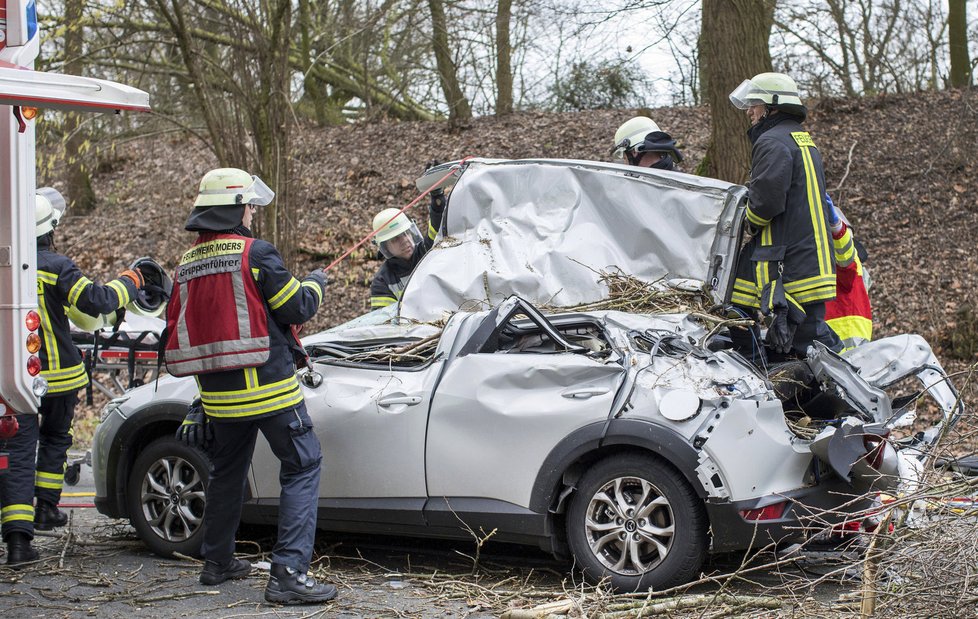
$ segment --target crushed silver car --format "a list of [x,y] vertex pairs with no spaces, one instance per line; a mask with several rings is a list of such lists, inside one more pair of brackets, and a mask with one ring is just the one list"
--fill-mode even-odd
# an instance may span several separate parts
[[[603,273],[614,270],[644,281],[650,291],[690,293],[721,309],[728,298],[746,195],[743,187],[687,175],[582,161],[476,159],[434,168],[417,182],[422,190],[452,171],[449,209],[439,241],[413,274],[401,303],[304,339],[312,367],[299,371],[307,406],[324,449],[318,524],[328,530],[471,539],[470,531],[493,532],[491,540],[535,545],[559,555],[570,556],[592,581],[607,577],[618,590],[659,589],[694,579],[708,552],[743,549],[804,536],[811,521],[842,517],[867,505],[866,492],[888,490],[912,481],[914,467],[940,432],[962,413],[956,392],[925,340],[909,334],[867,343],[841,357],[816,346],[806,359],[760,369],[730,348],[723,319],[687,306],[660,312],[623,312],[601,305],[611,294]],[[163,555],[197,552],[207,484],[207,457],[172,438],[197,390],[193,380],[165,377],[107,404],[93,446],[98,510],[113,517],[128,517],[148,547]],[[243,520],[274,523],[279,490],[277,468],[267,443],[258,438]],[[913,415],[912,402],[893,401],[887,390],[914,376],[944,415],[941,423],[901,443],[889,434]]]

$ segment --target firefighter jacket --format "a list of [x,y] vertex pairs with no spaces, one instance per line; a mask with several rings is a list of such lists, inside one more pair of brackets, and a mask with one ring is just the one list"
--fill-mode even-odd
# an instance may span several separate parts
[[839,231],[833,234],[834,255],[837,277],[837,291],[836,298],[826,303],[826,321],[844,343],[843,352],[871,339],[872,335],[872,309],[863,277],[863,264],[856,250],[851,229],[843,222]]
[[836,296],[836,280],[831,233],[827,220],[827,206],[824,201],[825,183],[821,157],[810,136],[793,116],[780,113],[769,116],[753,127],[749,133],[753,141],[747,213],[748,223],[758,231],[744,247],[740,255],[732,300],[737,305],[759,308],[759,294],[767,284],[780,276],[789,299],[799,306],[828,301]]
[[212,418],[231,421],[255,419],[295,407],[303,401],[296,374],[296,359],[305,360],[305,354],[290,326],[305,323],[315,315],[323,301],[326,279],[321,271],[312,273],[300,282],[286,268],[280,254],[269,242],[252,238],[247,228],[239,227],[228,233],[202,231],[194,245],[184,254],[173,278],[174,286],[167,308],[167,329],[165,351],[168,371],[179,375],[194,374],[205,412]]
[[41,364],[40,375],[48,381],[50,395],[73,391],[86,386],[89,381],[80,352],[72,341],[66,310],[72,306],[93,317],[110,312],[127,305],[139,291],[127,276],[109,281],[106,285],[98,285],[84,275],[71,259],[51,250],[51,234],[37,238],[37,290],[39,307],[41,346],[39,357]]
[[397,257],[387,258],[373,278],[370,289],[370,308],[375,309],[388,306],[400,300],[410,275],[427,252],[432,246],[440,228],[445,206],[445,196],[443,192],[432,192],[429,210],[429,224],[423,243],[415,247],[413,254],[408,260]]

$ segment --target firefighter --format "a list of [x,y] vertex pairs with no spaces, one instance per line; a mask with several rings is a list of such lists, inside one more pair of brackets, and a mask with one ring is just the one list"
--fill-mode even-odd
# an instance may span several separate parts
[[[441,224],[446,202],[445,191],[439,186],[430,192],[429,219],[427,233],[423,238],[417,227],[406,214],[394,208],[383,209],[373,218],[374,242],[385,261],[375,275],[370,286],[370,308],[375,309],[388,306],[399,301],[409,278],[414,269],[432,246]],[[427,167],[438,164],[434,162]]]
[[274,603],[312,603],[328,601],[337,595],[336,586],[322,583],[307,575],[315,538],[321,459],[321,448],[305,406],[295,367],[306,363],[305,353],[291,328],[313,318],[323,301],[327,279],[323,270],[314,271],[300,281],[289,272],[274,245],[253,237],[250,229],[257,207],[269,204],[275,195],[259,178],[239,169],[223,168],[205,173],[185,229],[199,233],[195,243],[180,259],[167,312],[166,362],[170,374],[195,376],[200,395],[200,408],[192,407],[176,436],[205,449],[212,464],[207,492],[201,552],[205,562],[198,581],[209,586],[249,575],[251,563],[234,557],[235,535],[240,519],[246,480],[259,430],[280,462],[279,531],[264,599]]
[[826,303],[826,321],[842,342],[843,352],[872,339],[872,312],[867,286],[868,274],[864,265],[866,254],[860,243],[855,239],[852,230],[843,214],[834,205],[827,193],[825,198],[830,210],[829,221],[832,233],[836,275],[837,294],[835,299]]
[[630,119],[621,125],[616,132],[611,153],[614,157],[625,160],[629,165],[666,170],[675,170],[675,164],[683,161],[683,157],[672,137],[659,129],[658,125],[648,117],[640,116]]
[[753,235],[740,253],[732,302],[747,312],[760,312],[771,319],[765,343],[778,355],[804,356],[813,341],[820,341],[834,351],[840,352],[843,344],[825,322],[825,304],[836,297],[836,278],[822,161],[814,142],[801,124],[808,115],[793,79],[781,73],[763,73],[741,83],[728,97],[735,106],[746,111],[751,123],[748,134],[753,147],[746,218]]
[[71,426],[79,390],[88,384],[89,378],[79,350],[72,342],[67,314],[69,310],[95,316],[115,311],[132,301],[145,283],[140,271],[128,269],[104,285],[98,285],[84,275],[71,259],[57,252],[54,243],[54,231],[65,203],[60,193],[50,188],[40,188],[36,196],[37,274],[38,312],[41,318],[40,375],[48,381],[48,392],[40,400],[38,442],[34,495],[37,499],[32,521],[37,530],[47,531],[66,524],[68,516],[57,508],[61,496],[68,449],[72,443]]
[[33,506],[36,450],[38,435],[38,416],[33,414],[17,415],[19,426],[14,435],[0,442],[0,451],[7,452],[9,466],[0,476],[0,525],[7,550],[6,564],[13,566],[18,566],[38,559],[39,553],[30,545],[34,535],[34,521],[35,511]]

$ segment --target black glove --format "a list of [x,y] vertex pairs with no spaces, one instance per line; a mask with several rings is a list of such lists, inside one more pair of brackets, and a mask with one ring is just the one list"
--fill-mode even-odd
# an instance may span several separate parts
[[433,160],[428,161],[425,165],[424,171],[426,171],[441,164],[441,162],[436,159],[431,159]]
[[774,316],[768,329],[765,342],[775,353],[784,354],[791,352],[794,335],[797,328],[805,319],[806,313],[793,299],[789,299],[784,289],[783,281],[779,278],[765,285],[761,294],[761,311],[766,316]]
[[320,282],[324,288],[329,285],[330,281],[329,277],[325,269],[318,269],[313,271],[308,275],[306,279],[313,279]]
[[197,398],[190,405],[186,416],[182,424],[175,433],[175,438],[190,447],[205,450],[213,439],[213,429],[202,406],[201,399]]
[[442,213],[445,207],[446,201],[445,193],[443,188],[439,186],[433,189],[430,193],[431,208],[437,213]]

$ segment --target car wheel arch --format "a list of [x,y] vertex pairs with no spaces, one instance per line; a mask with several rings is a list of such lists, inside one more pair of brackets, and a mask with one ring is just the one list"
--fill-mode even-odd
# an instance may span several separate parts
[[117,517],[129,517],[126,496],[128,489],[128,480],[135,462],[141,452],[151,443],[162,436],[173,435],[186,414],[186,404],[169,402],[158,404],[131,417],[123,424],[113,440],[107,462],[107,469],[115,472],[115,478],[110,481],[110,486],[115,492]]
[[686,480],[698,496],[705,498],[707,494],[695,472],[699,458],[698,451],[683,437],[667,427],[635,419],[616,419],[609,422],[599,422],[582,427],[566,437],[553,448],[541,467],[534,484],[529,507],[533,512],[559,514],[573,490],[573,485],[590,464],[608,455],[621,453],[626,450],[652,454],[672,467]]

